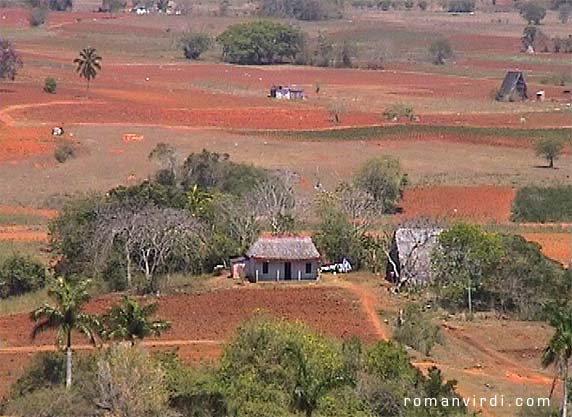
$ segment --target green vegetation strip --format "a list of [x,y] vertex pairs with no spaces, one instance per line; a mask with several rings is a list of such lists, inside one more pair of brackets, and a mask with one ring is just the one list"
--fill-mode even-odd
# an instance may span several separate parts
[[347,128],[338,128],[323,130],[290,131],[260,130],[238,131],[243,134],[266,135],[303,140],[325,141],[336,140],[364,140],[407,135],[456,135],[460,138],[489,137],[497,137],[526,140],[544,138],[570,139],[572,135],[572,130],[563,128],[553,129],[524,129],[454,126],[399,125],[386,127],[378,126]]

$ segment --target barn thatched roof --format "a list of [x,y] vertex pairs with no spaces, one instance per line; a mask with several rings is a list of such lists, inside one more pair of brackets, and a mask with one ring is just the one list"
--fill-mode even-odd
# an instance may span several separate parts
[[523,73],[520,71],[508,71],[505,76],[497,95],[500,100],[508,100],[512,95],[516,95],[521,98],[527,98],[527,86],[524,77]]
[[442,231],[440,228],[400,228],[395,231],[392,253],[392,258],[398,265],[400,276],[407,279],[413,283],[428,283],[431,279],[431,254],[438,242],[438,238]]
[[247,253],[247,256],[253,258],[282,260],[299,260],[318,259],[320,255],[310,237],[261,237],[251,246]]

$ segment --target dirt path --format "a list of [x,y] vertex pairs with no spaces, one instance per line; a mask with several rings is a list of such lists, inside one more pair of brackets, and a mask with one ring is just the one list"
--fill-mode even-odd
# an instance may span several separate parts
[[361,303],[363,311],[365,312],[374,328],[377,337],[381,340],[390,340],[390,332],[382,322],[379,315],[378,310],[379,304],[377,299],[372,292],[360,285],[350,282],[344,282],[342,287],[349,289],[355,296],[357,296]]

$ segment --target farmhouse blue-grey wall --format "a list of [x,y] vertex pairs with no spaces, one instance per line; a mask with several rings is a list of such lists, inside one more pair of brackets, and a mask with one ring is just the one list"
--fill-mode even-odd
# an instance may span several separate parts
[[[249,276],[254,282],[258,276],[258,281],[268,282],[273,281],[284,281],[284,265],[285,261],[269,260],[268,274],[263,274],[263,260],[251,259],[249,262]],[[304,280],[318,280],[318,271],[319,265],[317,260],[298,260],[296,261],[289,261],[291,264],[291,281]],[[311,273],[306,273],[306,263],[310,263],[312,267]]]

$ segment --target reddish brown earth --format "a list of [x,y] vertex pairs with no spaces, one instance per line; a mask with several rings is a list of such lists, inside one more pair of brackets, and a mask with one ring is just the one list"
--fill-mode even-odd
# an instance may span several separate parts
[[[380,339],[380,325],[373,322],[371,317],[372,305],[364,307],[355,292],[336,287],[313,286],[309,285],[299,286],[292,285],[285,288],[239,288],[215,291],[194,295],[178,295],[149,299],[149,302],[159,302],[158,316],[172,322],[172,328],[156,341],[150,341],[149,345],[158,344],[160,349],[178,347],[183,358],[190,361],[216,358],[220,352],[219,342],[227,340],[232,337],[239,325],[258,312],[300,321],[319,331],[332,336],[343,338],[357,336],[368,343]],[[30,359],[30,353],[53,348],[54,332],[42,334],[33,342],[30,337],[33,324],[26,313],[0,317],[0,376],[3,381],[2,394]],[[89,303],[88,312],[101,313],[120,299],[118,295],[104,297]],[[76,344],[82,345],[86,343],[82,337],[76,336]]]
[[572,258],[572,233],[522,233],[523,237],[528,240],[540,244],[545,255],[560,262],[565,265],[570,265]]
[[507,223],[510,219],[512,202],[516,193],[514,189],[509,187],[489,186],[472,186],[468,187],[458,186],[433,186],[431,187],[420,187],[406,190],[401,206],[403,210],[402,216],[406,218],[427,217],[436,219],[459,220],[468,220],[482,223],[491,222]]

